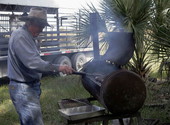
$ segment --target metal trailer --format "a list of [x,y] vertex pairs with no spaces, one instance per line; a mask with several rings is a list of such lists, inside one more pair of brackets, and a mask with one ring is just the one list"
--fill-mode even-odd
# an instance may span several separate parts
[[[40,35],[37,39],[38,44],[40,47],[40,54],[43,60],[49,61],[49,62],[57,64],[69,65],[73,67],[73,68],[77,70],[81,68],[84,63],[89,59],[93,57],[93,49],[92,45],[87,46],[89,45],[82,44],[77,40],[74,39],[79,32],[77,28],[73,28],[73,25],[79,21],[79,17],[77,17],[72,13],[64,13],[60,14],[58,8],[50,7],[45,7],[41,5],[41,7],[47,9],[48,15],[48,21],[51,26],[52,27],[49,27],[45,28],[44,32],[40,34]],[[7,75],[7,71],[8,43],[10,36],[11,32],[22,25],[24,23],[20,21],[19,22],[18,18],[20,15],[28,12],[32,6],[30,5],[26,5],[26,6],[18,4],[11,4],[13,5],[1,3],[4,1],[0,2],[0,78],[8,76]]]

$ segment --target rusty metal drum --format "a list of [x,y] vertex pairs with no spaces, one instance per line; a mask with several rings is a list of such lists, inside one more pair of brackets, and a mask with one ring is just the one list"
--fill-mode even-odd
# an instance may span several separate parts
[[95,76],[84,76],[82,77],[82,81],[83,85],[88,92],[93,96],[109,111],[114,114],[129,114],[137,112],[142,106],[144,103],[146,96],[146,89],[144,81],[136,74],[133,72],[126,70],[124,70],[118,67],[113,64],[112,65],[102,61],[93,61],[87,65],[83,70],[87,73],[92,73],[101,74],[101,76],[103,80],[98,81]]
[[83,85],[88,92],[92,95],[111,112],[115,114],[127,114],[136,112],[141,108],[144,103],[146,96],[146,88],[144,82],[138,75],[133,72],[126,70],[121,69],[121,66],[127,64],[132,56],[135,48],[135,43],[133,37],[133,33],[121,32],[111,32],[108,34],[109,38],[109,46],[105,54],[99,59],[95,59],[85,65],[84,66],[83,71],[87,73],[96,74],[101,74],[97,76],[94,75],[90,76],[86,75],[82,77],[82,81]]
[[115,114],[119,114],[134,113],[138,111],[143,105],[146,98],[146,88],[144,82],[138,75],[133,72],[126,70],[121,70],[114,72],[107,76],[104,80],[101,86],[100,91],[100,95],[102,99],[103,103],[107,109],[111,112]]
[[[99,74],[103,77],[101,78],[103,79],[108,75],[114,71],[116,71],[120,69],[120,68],[117,67],[111,64],[109,64],[104,61],[103,61],[94,60],[84,65],[83,71],[87,73],[95,74]],[[82,82],[84,87],[89,93],[95,97],[95,98],[100,99],[100,94],[101,82],[95,80],[96,76],[95,75],[91,76],[86,75],[82,77]]]

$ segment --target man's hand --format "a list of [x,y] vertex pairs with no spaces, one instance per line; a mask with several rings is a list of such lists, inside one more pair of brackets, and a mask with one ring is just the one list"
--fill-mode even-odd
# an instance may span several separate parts
[[59,66],[59,70],[58,68],[59,72],[61,72],[65,74],[72,74],[74,70],[73,68],[69,66],[63,65],[64,66]]

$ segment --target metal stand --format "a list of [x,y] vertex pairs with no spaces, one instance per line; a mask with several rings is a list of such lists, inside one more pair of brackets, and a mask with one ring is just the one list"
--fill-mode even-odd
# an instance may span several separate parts
[[85,123],[83,124],[88,125],[88,123],[97,122],[98,122],[102,121],[102,125],[108,125],[110,119],[111,120],[119,119],[119,123],[120,125],[124,125],[123,118],[132,118],[136,117],[137,119],[137,125],[142,125],[142,122],[141,117],[139,112],[138,112],[130,115],[122,115],[116,116],[112,114],[106,114],[101,116],[90,118],[85,119],[73,120],[75,121],[71,120],[67,120],[66,118],[66,123],[67,125],[81,123]]
[[[129,114],[115,115],[110,113],[106,113],[102,115],[95,117],[88,118],[87,116],[87,118],[72,120],[65,118],[63,119],[65,119],[65,123],[66,125],[83,123],[85,125],[89,125],[89,123],[96,122],[102,122],[102,125],[109,125],[109,120],[113,120],[117,119],[119,120],[119,124],[122,125],[124,125],[123,119],[126,118],[136,118],[137,120],[137,125],[142,125],[142,120],[140,112],[135,112],[137,113]],[[77,105],[80,106],[85,105],[89,105],[90,103],[88,101],[96,100],[93,98],[88,98],[86,99],[70,99],[70,101],[77,101]],[[68,103],[69,98],[67,101],[67,105],[66,103],[67,106],[64,105],[66,104],[62,104],[60,100],[59,104],[59,108],[67,108],[69,101]],[[66,102],[66,99],[63,100]],[[73,105],[72,103],[71,105]],[[68,108],[70,108],[69,106]],[[86,103],[87,102],[89,103]],[[75,107],[75,104],[74,105]]]

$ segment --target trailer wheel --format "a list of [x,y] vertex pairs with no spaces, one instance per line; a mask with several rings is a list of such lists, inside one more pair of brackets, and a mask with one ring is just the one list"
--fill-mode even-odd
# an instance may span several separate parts
[[[72,67],[71,60],[66,56],[62,56],[58,57],[57,59],[55,59],[54,63],[60,65],[67,65],[71,67]],[[61,76],[66,76],[66,74],[64,74],[61,72],[58,74]]]
[[83,66],[86,62],[86,58],[85,54],[81,53],[76,53],[78,54],[74,54],[71,59],[72,65],[73,68],[77,71],[79,71]]

